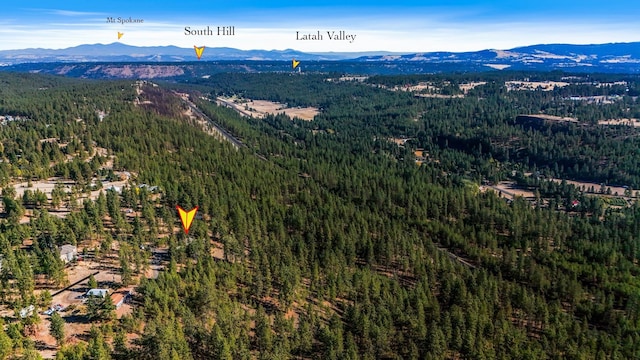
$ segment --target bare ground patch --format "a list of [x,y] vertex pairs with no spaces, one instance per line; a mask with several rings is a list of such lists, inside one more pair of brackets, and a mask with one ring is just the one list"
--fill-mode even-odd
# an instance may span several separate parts
[[283,113],[292,118],[299,118],[303,120],[311,121],[319,112],[318,108],[310,107],[305,107],[289,108],[287,105],[275,102],[264,100],[240,99],[236,97],[218,97],[217,100],[218,105],[229,107],[233,109],[244,116],[259,118],[263,118],[268,114],[276,114]]
[[[604,193],[601,192],[602,188],[602,184],[586,182],[575,181],[569,180],[565,180],[566,183],[572,185],[586,193],[589,193],[589,189],[593,188],[594,192],[590,193],[600,195],[613,194],[617,194],[621,197],[625,192],[626,188],[621,186],[614,186],[604,185]],[[640,191],[636,190],[630,190],[636,197],[640,195]],[[561,179],[551,179],[552,182],[560,183],[564,180]]]
[[571,84],[567,82],[543,81],[545,82],[527,81],[506,81],[505,85],[508,91],[529,90],[533,90],[552,91],[558,87],[565,87]]
[[459,85],[460,90],[462,90],[465,94],[470,90],[475,88],[475,87],[484,85],[488,82],[480,81],[482,82],[475,82],[463,83]]
[[639,119],[631,118],[624,118],[620,119],[616,119],[602,120],[598,121],[599,125],[620,126],[640,127],[640,121]]
[[535,194],[531,191],[518,186],[515,182],[507,181],[502,181],[495,185],[491,186],[488,185],[480,186],[480,191],[484,192],[490,189],[497,192],[502,193],[503,197],[513,200],[516,196],[520,196],[526,199],[531,199],[535,198]]

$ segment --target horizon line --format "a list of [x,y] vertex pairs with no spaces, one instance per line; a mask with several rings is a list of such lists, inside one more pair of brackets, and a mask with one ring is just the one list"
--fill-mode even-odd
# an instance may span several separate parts
[[[575,43],[565,42],[539,43],[526,45],[522,45],[506,49],[494,48],[482,48],[478,50],[454,51],[446,50],[424,51],[410,51],[372,50],[344,51],[306,51],[289,48],[283,49],[270,49],[260,48],[244,49],[226,46],[206,47],[212,49],[229,49],[243,51],[276,51],[280,52],[289,51],[293,51],[308,54],[338,54],[361,53],[388,53],[392,55],[414,54],[439,52],[460,53],[464,53],[484,51],[492,51],[496,50],[505,51],[526,47],[537,46],[561,45],[576,46],[589,46],[610,45],[631,44],[640,43],[640,40],[636,41],[625,41],[615,42],[593,43]],[[165,48],[172,47],[185,50],[192,49],[189,47],[183,47],[176,45],[145,45],[141,46],[128,44],[115,41],[110,43],[84,43],[67,47],[55,48],[31,47],[27,48],[7,49],[1,49],[0,52],[15,51],[38,50],[47,50],[56,51],[72,49],[82,46],[102,46],[119,45],[136,48]]]

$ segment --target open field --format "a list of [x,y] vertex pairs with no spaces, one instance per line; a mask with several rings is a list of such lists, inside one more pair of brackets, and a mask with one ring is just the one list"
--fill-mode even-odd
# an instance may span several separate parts
[[[517,196],[525,197],[523,198],[530,200],[536,199],[533,191],[524,188],[519,186],[513,181],[503,181],[495,185],[483,185],[479,187],[480,192],[485,192],[491,189],[492,190],[502,194],[503,197],[512,200]],[[587,195],[596,196],[612,199],[611,198],[623,196],[625,189],[624,187],[616,186],[605,186],[605,193],[600,193],[601,184],[568,180],[565,180],[566,183],[574,186],[582,191]],[[634,189],[631,194],[637,198],[640,196],[640,191]],[[563,180],[558,179],[551,179],[549,180],[560,184]],[[588,192],[593,186],[594,192]],[[632,199],[628,199],[628,201],[632,201]]]
[[409,85],[402,87],[397,86],[392,89],[397,91],[399,90],[413,92],[419,92],[424,90],[433,91],[437,91],[441,90],[439,89],[432,84],[430,83],[418,83],[417,85],[409,86]]
[[[438,93],[442,90],[430,82],[421,82],[416,85],[411,85],[395,86],[391,88],[382,87],[392,91],[402,91],[414,93],[418,97],[447,99],[456,98],[464,98],[466,93],[470,90],[478,86],[484,85],[488,82],[481,81],[483,82],[473,82],[463,83],[458,85],[459,89],[463,91],[464,94],[447,95]],[[450,82],[445,82],[444,85],[450,85]]]
[[484,85],[488,82],[482,81],[478,82],[472,82],[459,84],[459,88],[465,93],[466,93],[470,90],[475,88],[475,87]]
[[[393,91],[403,91],[415,93],[418,96],[422,97],[445,98],[461,98],[465,96],[463,94],[449,95],[437,94],[442,90],[430,82],[421,82],[415,85],[399,85],[392,87],[388,87],[381,85],[376,85],[377,87],[381,87]],[[508,91],[531,90],[553,91],[555,88],[564,87],[571,84],[567,82],[551,81],[538,82],[534,81],[505,81],[505,85]],[[459,89],[465,94],[470,90],[478,86],[486,85],[487,81],[475,81],[473,82],[462,83],[458,85]],[[445,82],[444,85],[450,85],[450,82]],[[500,67],[499,65],[491,66],[492,67]]]
[[64,187],[64,191],[68,193],[71,192],[72,188],[75,184],[75,182],[69,180],[65,180],[61,178],[53,177],[46,180],[32,181],[30,187],[28,182],[23,182],[14,184],[13,186],[16,191],[16,195],[19,199],[24,195],[25,191],[30,190],[34,192],[38,190],[46,194],[48,200],[51,200],[51,195],[55,186],[59,181]]
[[640,127],[640,121],[639,119],[631,118],[632,119],[627,118],[624,118],[620,119],[616,119],[602,120],[598,121],[599,125],[620,126]]
[[533,90],[552,91],[558,87],[564,87],[570,85],[570,83],[566,82],[545,81],[543,82],[519,81],[506,81],[505,85],[508,91],[527,90]]
[[485,192],[491,189],[492,190],[502,194],[502,196],[508,199],[513,200],[516,196],[520,196],[526,199],[535,199],[535,194],[531,191],[518,186],[515,182],[507,181],[502,181],[497,184],[492,186],[488,185],[484,185],[479,188],[481,192]]
[[[34,191],[39,190],[47,195],[48,200],[51,200],[51,194],[56,184],[59,182],[63,184],[65,192],[69,193],[75,184],[73,181],[56,177],[53,177],[46,180],[32,181],[30,188],[28,182],[22,182],[13,185],[16,190],[17,197],[22,197],[25,191],[28,190]],[[103,181],[102,184],[103,188],[99,190],[94,190],[87,194],[83,194],[79,196],[79,199],[88,198],[92,200],[96,200],[100,192],[101,191],[105,191],[109,188],[114,187],[121,188],[128,184],[128,178],[127,180],[111,181]]]
[[362,82],[367,80],[370,77],[366,76],[343,76],[336,79],[334,78],[325,79],[328,81],[331,82],[338,81],[338,82],[353,81]]
[[529,120],[533,119],[538,120],[548,121],[559,122],[570,122],[577,123],[580,121],[576,118],[572,117],[563,117],[545,114],[532,114],[528,115],[519,115],[518,118],[528,118]]
[[268,114],[276,114],[283,113],[291,118],[299,118],[303,120],[311,121],[319,113],[318,109],[313,107],[297,108],[288,108],[286,105],[271,101],[263,100],[240,99],[233,97],[229,98],[225,97],[218,97],[217,99],[218,105],[230,107],[242,115],[250,117],[261,118],[265,117]]
[[[580,189],[586,193],[592,186],[596,192],[590,194],[604,195],[610,192],[610,194],[615,195],[616,193],[620,196],[622,196],[626,189],[621,186],[605,186],[605,194],[601,194],[600,191],[602,185],[595,183],[574,181],[570,180],[566,180],[566,183],[573,185],[577,188]],[[637,197],[640,196],[640,190],[632,190],[633,195]],[[560,179],[552,179],[550,180],[559,183],[563,181]]]
[[432,94],[425,94],[419,93],[421,94],[415,94],[416,97],[431,98],[449,99],[456,98],[464,98],[464,95],[460,94],[452,95]]
[[584,102],[588,104],[593,104],[606,105],[613,104],[617,101],[621,100],[623,98],[619,96],[570,96],[572,97],[565,98],[565,100],[578,101]]

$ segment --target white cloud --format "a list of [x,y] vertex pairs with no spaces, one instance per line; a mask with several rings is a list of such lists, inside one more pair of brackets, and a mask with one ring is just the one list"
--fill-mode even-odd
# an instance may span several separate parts
[[54,15],[58,15],[72,17],[83,16],[87,16],[104,15],[104,13],[96,12],[89,12],[73,11],[57,9],[52,9],[48,10],[45,10],[49,13]]
[[26,8],[21,10],[29,13],[30,12],[42,13],[44,14],[62,16],[69,17],[92,16],[102,16],[106,13],[98,12],[94,12],[76,11],[60,9],[36,8]]

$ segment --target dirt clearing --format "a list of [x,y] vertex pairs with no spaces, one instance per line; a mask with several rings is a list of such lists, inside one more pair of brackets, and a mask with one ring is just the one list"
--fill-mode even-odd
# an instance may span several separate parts
[[462,90],[465,94],[470,90],[475,88],[475,87],[484,85],[488,82],[470,82],[468,83],[463,83],[459,85],[460,90]]
[[249,117],[259,118],[263,118],[268,114],[276,114],[283,113],[291,118],[299,118],[303,120],[310,121],[319,113],[319,109],[312,107],[305,107],[289,108],[287,105],[265,100],[240,99],[236,97],[218,97],[217,100],[218,105],[228,107],[233,109],[242,115]]
[[529,90],[533,90],[552,91],[558,87],[564,87],[570,85],[569,83],[565,82],[546,81],[542,82],[530,81],[506,81],[505,85],[508,91]]
[[640,127],[640,120],[638,119],[630,118],[632,119],[626,118],[622,118],[624,119],[616,119],[602,120],[598,121],[599,125],[620,126]]

